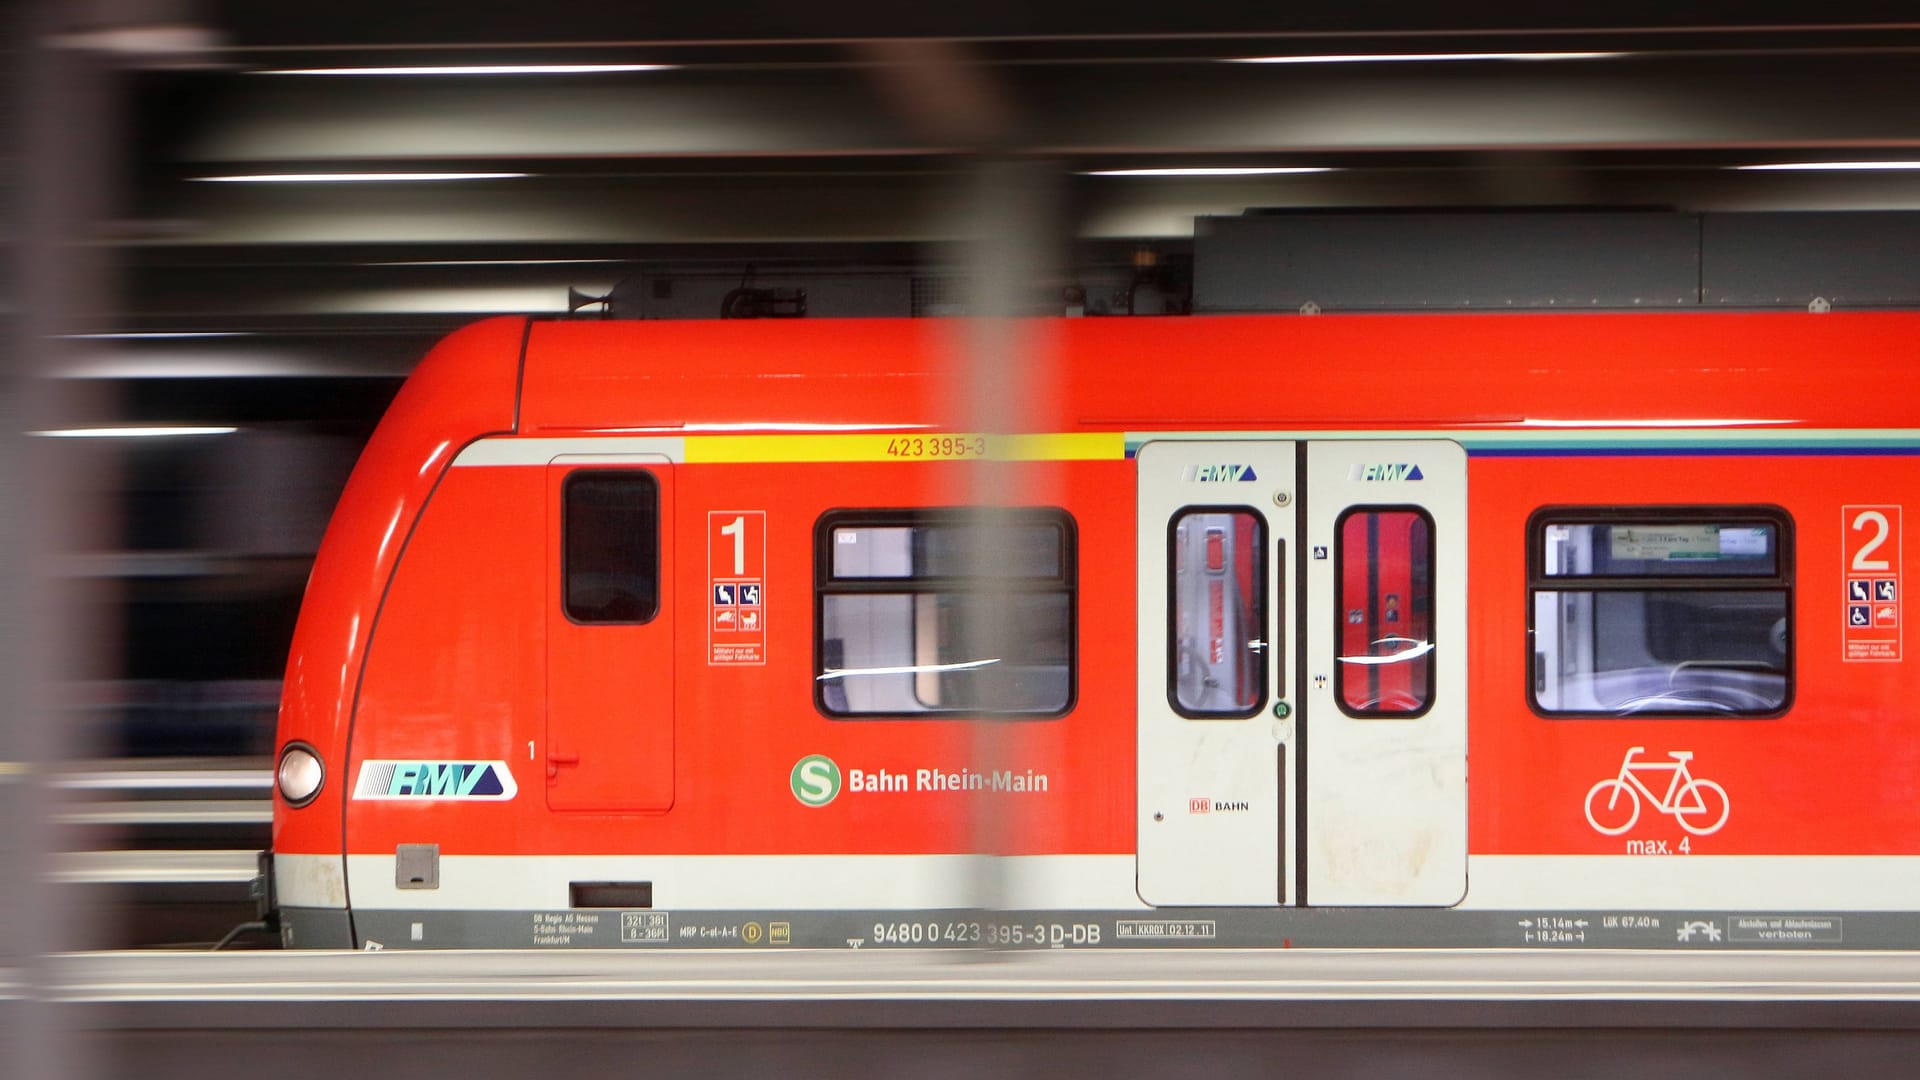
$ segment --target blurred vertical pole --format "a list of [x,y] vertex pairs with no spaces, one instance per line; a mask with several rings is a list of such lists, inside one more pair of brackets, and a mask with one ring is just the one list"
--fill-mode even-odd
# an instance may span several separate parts
[[[1037,351],[1030,317],[1036,313],[1044,282],[1058,278],[1057,253],[1050,242],[1058,227],[1056,168],[1050,163],[982,156],[971,165],[969,215],[965,229],[967,322],[962,429],[993,434],[1031,432],[1047,411],[1038,404],[1054,383],[1042,366],[1050,359]],[[974,588],[987,601],[971,609],[974,625],[966,628],[967,639],[993,649],[1018,639],[1018,619],[1004,567],[1017,564],[1009,530],[981,529],[976,534],[986,539],[968,551]],[[1017,902],[1004,856],[1013,851],[1020,824],[1016,800],[984,796],[973,801],[974,850],[981,855],[974,887],[979,909],[1002,910]],[[974,464],[968,505],[983,509],[1048,501],[1017,462],[989,459]],[[1010,759],[1008,726],[990,720],[972,724],[971,767],[991,773],[1021,765]],[[998,681],[997,672],[982,677]]]
[[[1008,83],[958,42],[931,38],[865,41],[855,48],[869,63],[879,91],[917,137],[931,145],[971,150],[957,216],[940,230],[961,240],[966,318],[961,328],[960,352],[964,370],[949,386],[954,396],[943,411],[955,431],[995,434],[1026,432],[1047,411],[1035,405],[1053,384],[1026,318],[1039,312],[1043,283],[1057,279],[1061,254],[1060,182],[1057,164],[1019,158],[1021,117]],[[1005,530],[978,529],[965,558],[971,593],[979,602],[962,606],[961,657],[986,660],[1015,638],[1017,618],[1004,569],[1015,555]],[[974,908],[989,912],[1006,907],[1011,899],[1004,858],[1020,825],[1011,800],[984,794],[969,803],[975,873],[971,883]],[[991,508],[1046,501],[1017,463],[988,459],[970,465],[964,492],[941,494],[980,510],[974,524],[992,520]],[[972,724],[963,749],[975,772],[1010,766],[1006,725],[986,719]],[[1007,676],[990,666],[979,674],[988,702],[996,696],[991,687]]]
[[0,199],[5,199],[6,259],[0,266],[0,332],[8,347],[0,356],[0,973],[0,1070],[34,1080],[48,1076],[43,1048],[27,1036],[37,1018],[22,1001],[26,978],[23,967],[34,946],[26,929],[32,918],[30,891],[41,874],[28,837],[27,764],[33,746],[21,730],[27,710],[31,664],[23,654],[29,635],[18,613],[25,602],[29,581],[25,565],[22,481],[25,453],[21,404],[24,372],[17,281],[27,215],[20,180],[26,131],[22,118],[28,93],[26,53],[30,21],[11,10],[0,30],[0,162]]
[[68,756],[69,740],[58,707],[61,682],[75,672],[80,619],[53,572],[53,555],[75,541],[81,485],[71,455],[25,432],[61,425],[73,406],[57,382],[59,334],[72,330],[77,311],[101,303],[103,261],[91,241],[107,201],[109,151],[116,136],[108,68],[97,55],[55,45],[87,10],[65,0],[30,0],[13,6],[9,21],[6,143],[10,245],[5,284],[8,347],[0,357],[0,711],[0,799],[4,799],[5,907],[0,916],[6,961],[18,974],[19,995],[8,1010],[10,1053],[5,1075],[14,1080],[66,1080],[94,1075],[85,1046],[57,1001],[55,954],[82,945],[78,905],[56,891],[53,769]]

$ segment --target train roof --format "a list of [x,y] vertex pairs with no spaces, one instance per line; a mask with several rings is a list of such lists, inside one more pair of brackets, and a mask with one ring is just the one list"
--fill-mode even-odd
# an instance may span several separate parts
[[[1014,325],[1031,364],[1014,390],[1026,396],[1022,413],[1034,430],[1279,429],[1422,429],[1655,424],[1837,428],[1920,427],[1920,367],[1913,362],[1920,315],[1900,313],[1797,314],[1766,313],[1514,314],[1235,316],[1021,320]],[[525,336],[515,426],[521,433],[948,428],[963,424],[970,325],[963,319],[719,321],[534,321]]]

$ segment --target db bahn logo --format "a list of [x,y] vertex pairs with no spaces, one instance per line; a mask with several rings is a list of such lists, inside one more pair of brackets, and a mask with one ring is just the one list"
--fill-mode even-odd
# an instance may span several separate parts
[[823,755],[815,754],[802,758],[794,767],[790,776],[791,790],[798,801],[809,807],[822,807],[832,802],[842,790],[842,775],[840,769],[832,759]]

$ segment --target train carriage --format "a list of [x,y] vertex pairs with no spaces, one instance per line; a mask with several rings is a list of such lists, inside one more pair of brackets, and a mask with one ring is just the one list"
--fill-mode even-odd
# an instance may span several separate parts
[[952,409],[967,376],[960,323],[932,320],[609,322],[492,319],[450,336],[416,370],[365,451],[318,555],[294,643],[282,704],[271,879],[285,940],[295,946],[1243,945],[1896,946],[1920,939],[1920,749],[1907,731],[1920,683],[1904,646],[1903,513],[1920,491],[1920,387],[1911,314],[1661,314],[1034,319],[1018,329],[1036,370],[1020,431],[970,432]]

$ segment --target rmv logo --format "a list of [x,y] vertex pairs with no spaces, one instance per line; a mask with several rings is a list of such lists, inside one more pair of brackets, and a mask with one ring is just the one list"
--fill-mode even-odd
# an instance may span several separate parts
[[1259,479],[1251,466],[1236,464],[1221,464],[1219,465],[1188,465],[1183,472],[1183,480],[1201,482],[1253,482]]
[[814,754],[802,758],[794,767],[790,776],[790,787],[796,799],[806,806],[815,808],[822,807],[832,802],[840,792],[842,784],[842,774],[836,763],[824,755]]
[[1355,464],[1350,467],[1349,481],[1360,482],[1403,481],[1422,481],[1424,477],[1417,463],[1390,463],[1386,464]]
[[505,800],[515,797],[517,787],[504,761],[435,761],[369,760],[364,762],[354,793],[355,799],[440,799]]
[[412,795],[453,796],[500,795],[503,789],[491,766],[477,763],[423,763],[399,764],[389,784],[387,794],[398,796]]

